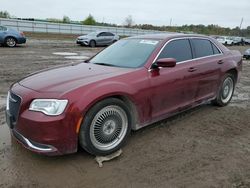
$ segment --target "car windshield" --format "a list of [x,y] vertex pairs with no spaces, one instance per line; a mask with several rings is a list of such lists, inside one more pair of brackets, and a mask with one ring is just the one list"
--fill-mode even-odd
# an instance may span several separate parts
[[140,67],[144,65],[151,54],[155,49],[157,45],[159,42],[159,40],[137,39],[125,39],[117,42],[105,49],[90,60],[90,63],[98,64],[102,65],[111,66],[134,68]]
[[95,36],[99,33],[95,32],[90,32],[92,33],[87,34],[87,36]]

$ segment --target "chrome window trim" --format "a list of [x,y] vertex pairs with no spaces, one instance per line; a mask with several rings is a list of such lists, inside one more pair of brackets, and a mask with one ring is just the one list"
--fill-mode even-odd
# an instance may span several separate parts
[[[153,62],[150,66],[148,70],[149,71],[153,70],[151,68],[153,64],[157,59],[161,53],[168,43],[169,43],[176,40],[189,39],[198,39],[207,40],[211,42],[219,51],[220,52],[219,54],[215,54],[207,56],[205,56],[197,58],[193,58],[188,60],[178,62],[175,64],[181,64],[196,60],[198,60],[210,57],[219,56],[223,54],[222,50],[218,47],[218,45],[214,43],[211,39],[204,37],[177,37],[179,38],[175,38],[171,39],[164,44],[164,45],[158,53],[156,57],[154,58]],[[190,47],[192,47],[191,44]]]

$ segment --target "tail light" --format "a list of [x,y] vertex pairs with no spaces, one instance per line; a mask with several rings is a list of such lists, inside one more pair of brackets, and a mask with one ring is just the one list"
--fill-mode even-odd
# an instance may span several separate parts
[[24,35],[25,37],[24,32],[20,32],[20,35],[24,37]]

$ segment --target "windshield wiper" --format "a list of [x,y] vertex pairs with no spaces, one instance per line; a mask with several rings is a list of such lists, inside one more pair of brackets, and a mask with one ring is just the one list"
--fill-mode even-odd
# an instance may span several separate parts
[[94,64],[107,66],[115,66],[115,65],[104,63],[92,63]]

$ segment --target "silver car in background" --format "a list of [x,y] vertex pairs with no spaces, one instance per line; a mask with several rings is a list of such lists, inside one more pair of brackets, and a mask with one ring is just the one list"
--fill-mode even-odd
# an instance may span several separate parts
[[84,46],[91,46],[89,47],[102,46],[109,45],[119,40],[119,36],[115,34],[110,32],[100,31],[98,32],[92,32],[86,35],[80,36],[77,38],[76,43],[81,45]]
[[248,59],[246,60],[250,59],[250,48],[246,50],[243,55],[243,59],[244,58]]

